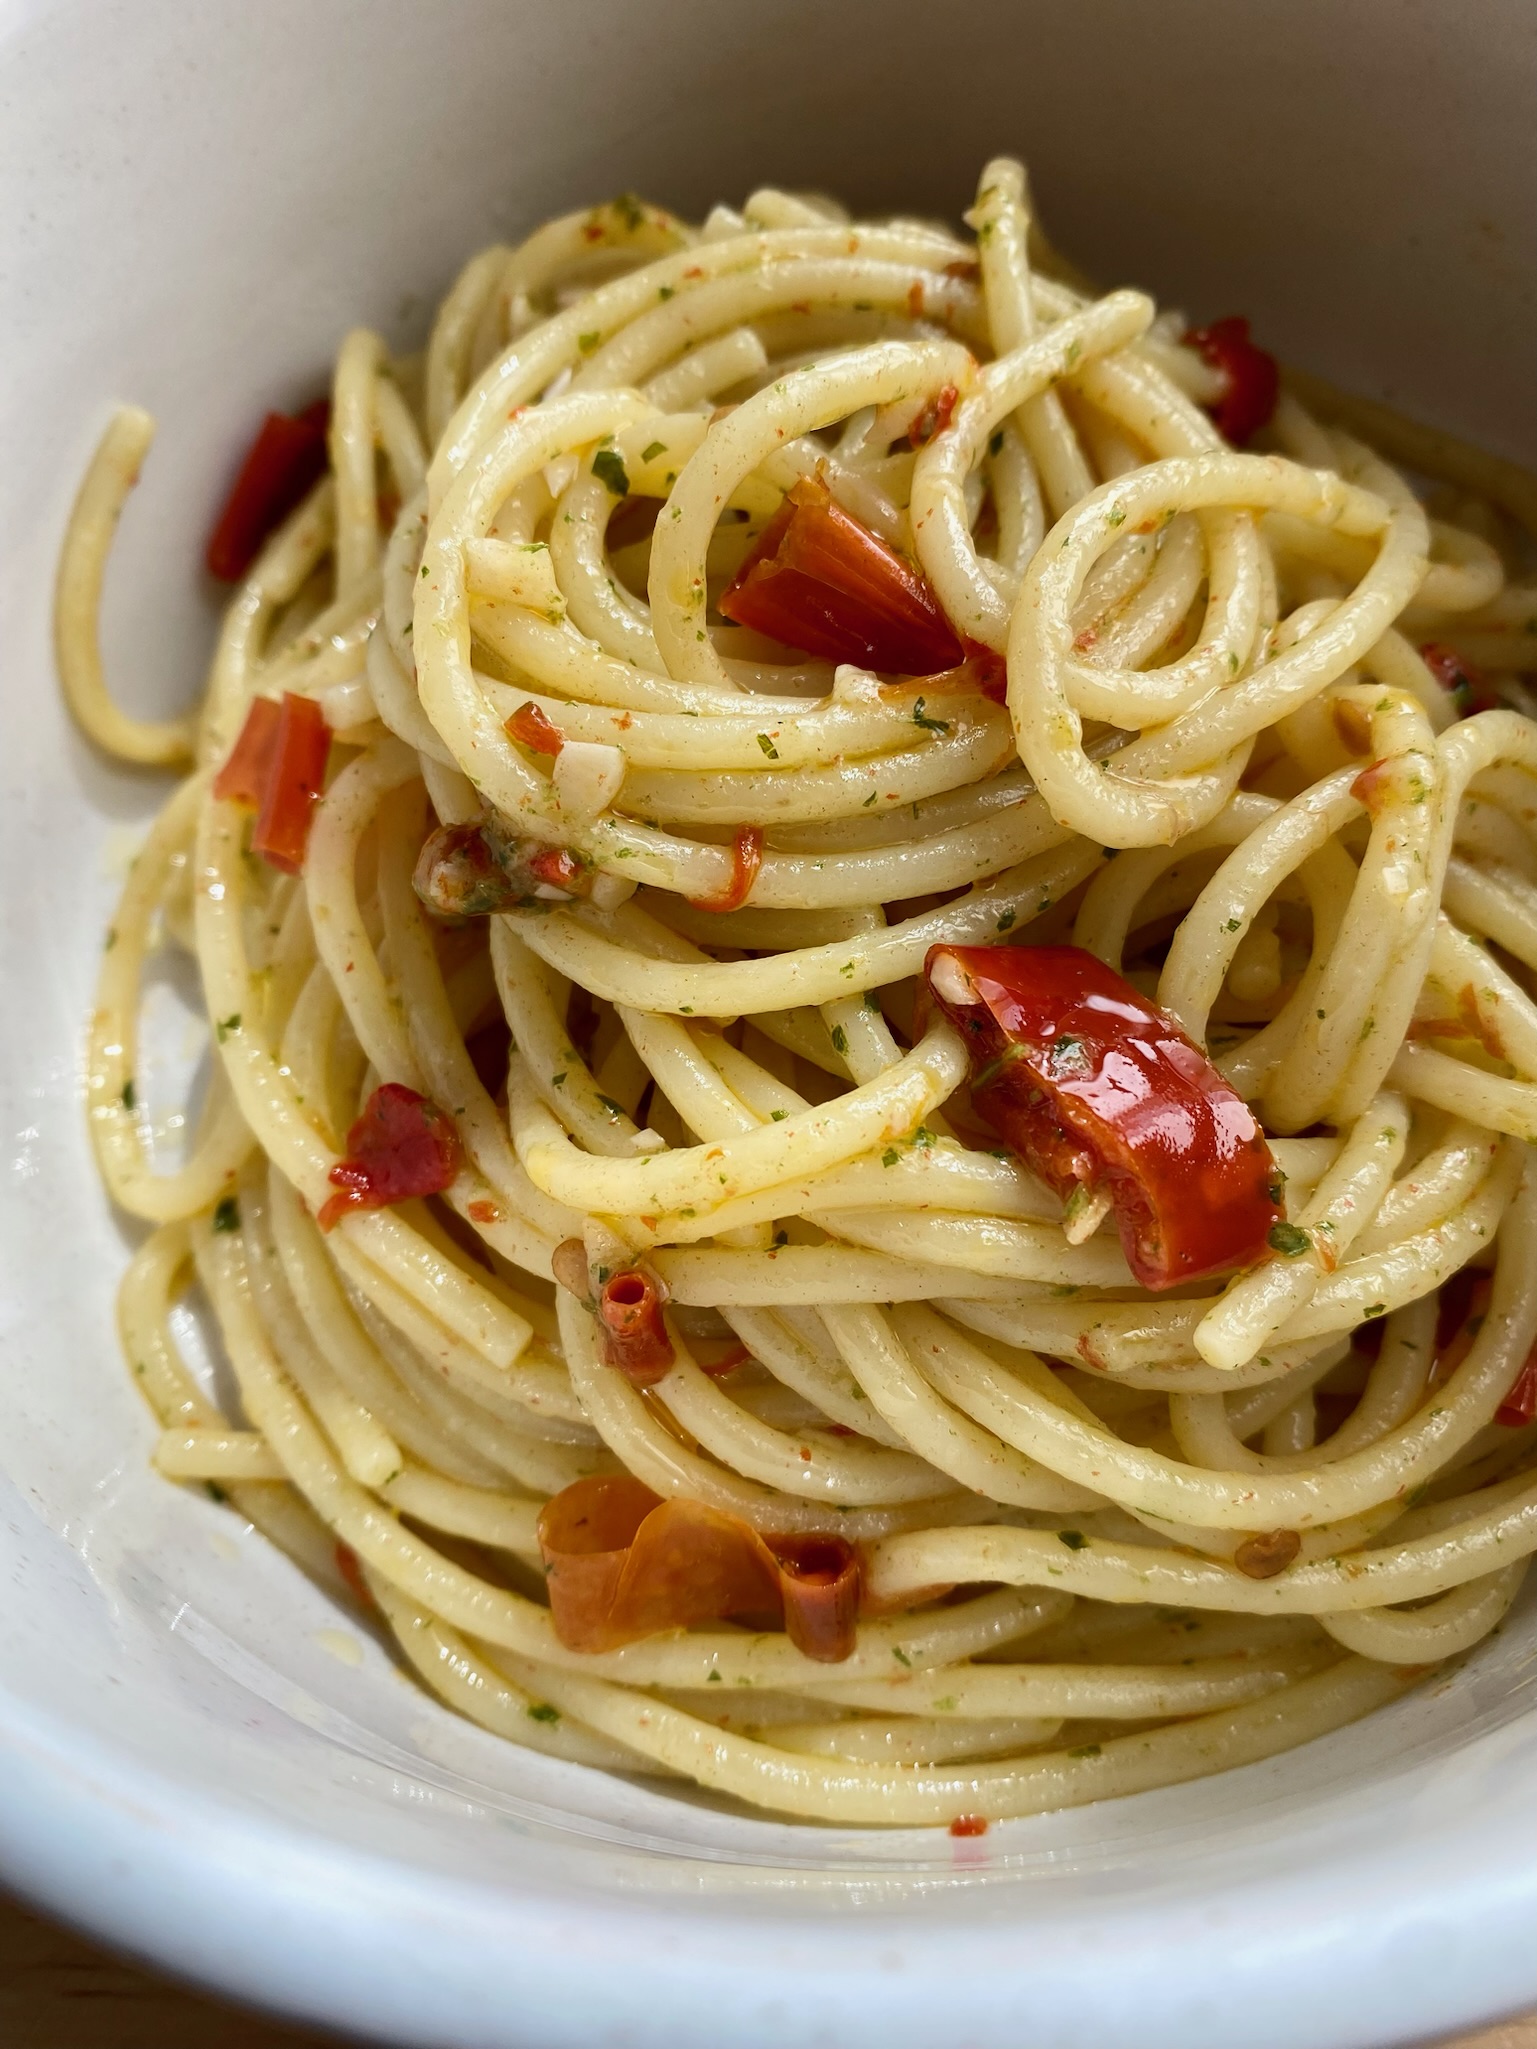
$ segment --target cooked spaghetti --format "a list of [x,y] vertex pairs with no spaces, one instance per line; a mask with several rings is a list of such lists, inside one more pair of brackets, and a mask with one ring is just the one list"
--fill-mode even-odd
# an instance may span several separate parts
[[[357,330],[342,343],[328,407],[268,419],[213,536],[209,566],[236,583],[200,711],[160,726],[127,718],[104,686],[96,619],[110,533],[152,433],[145,414],[118,413],[82,489],[60,569],[57,648],[67,698],[88,734],[128,761],[187,767],[132,871],[106,951],[88,1055],[90,1128],[111,1197],[151,1227],[121,1288],[123,1344],[159,1421],[159,1470],[212,1489],[387,1633],[428,1688],[494,1733],[577,1764],[682,1777],[757,1808],[824,1822],[980,1826],[1263,1759],[1366,1714],[1498,1626],[1537,1544],[1537,1006],[1537,730],[1522,673],[1537,665],[1533,482],[1510,466],[1307,381],[1282,378],[1237,320],[1191,334],[1137,290],[1094,296],[1039,238],[1017,164],[987,166],[967,236],[766,190],[694,227],[628,196],[473,258],[416,358]],[[156,1164],[136,1052],[146,965],[161,945],[196,954],[215,1056],[194,1142],[173,1172]],[[221,1413],[176,1349],[170,1310],[195,1283],[218,1323],[239,1406]]]

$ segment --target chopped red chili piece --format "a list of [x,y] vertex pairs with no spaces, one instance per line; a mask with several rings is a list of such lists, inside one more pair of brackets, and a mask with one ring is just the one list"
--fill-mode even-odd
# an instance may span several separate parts
[[1419,653],[1434,678],[1452,697],[1459,716],[1466,716],[1501,707],[1501,700],[1491,688],[1480,670],[1446,645],[1432,642],[1421,645]]
[[961,647],[928,583],[914,567],[836,503],[821,483],[805,478],[796,484],[759,538],[719,603],[724,616],[790,646],[835,662],[847,662],[894,674],[924,674],[950,668],[961,660]]
[[1242,447],[1271,419],[1279,394],[1279,370],[1275,359],[1250,339],[1249,321],[1243,316],[1231,316],[1186,333],[1183,340],[1226,379],[1226,389],[1209,409],[1219,431],[1232,445]]
[[592,877],[590,865],[575,851],[515,838],[494,819],[480,823],[438,827],[424,842],[413,873],[413,886],[420,900],[441,916],[459,918],[475,917],[551,902],[547,892],[557,889],[570,898],[589,894]]
[[1537,1419],[1537,1347],[1533,1348],[1517,1378],[1496,1412],[1494,1420],[1498,1424],[1512,1428],[1521,1428]]
[[257,812],[251,850],[286,873],[298,873],[302,867],[314,804],[322,793],[331,735],[318,703],[312,699],[287,692],[281,701],[253,698],[239,737],[213,783],[214,796]]
[[759,1627],[784,1627],[797,1648],[818,1662],[841,1662],[854,1648],[860,1572],[854,1547],[840,1537],[763,1537],[742,1519],[691,1500],[662,1501],[636,1478],[618,1475],[578,1481],[549,1500],[539,1518],[538,1533],[555,1631],[566,1649],[603,1652],[657,1633],[728,1618]]
[[931,948],[925,964],[928,987],[972,1050],[972,1101],[978,1111],[1063,1199],[1080,1202],[1105,1191],[1113,1204],[1126,1257],[1138,1282],[1155,1291],[1259,1261],[1281,1213],[1277,1170],[1260,1127],[1247,1106],[1176,1024],[1091,953],[1072,947],[941,947]]
[[552,757],[559,756],[565,740],[559,729],[535,702],[527,701],[506,720],[504,728],[512,739],[535,752]]
[[731,877],[725,889],[712,896],[689,899],[694,908],[716,913],[728,912],[739,908],[747,901],[761,866],[764,842],[763,830],[758,827],[745,827],[738,830],[733,844]]
[[266,538],[301,501],[326,470],[329,403],[322,401],[295,416],[274,412],[267,415],[248,452],[207,544],[205,559],[210,574],[222,581],[237,581],[246,574]]
[[330,730],[315,699],[285,692],[276,725],[261,800],[252,837],[252,851],[285,873],[296,874],[302,870],[314,806],[323,793],[325,772],[330,749]]
[[920,448],[947,429],[959,399],[958,389],[952,384],[947,384],[915,416],[908,430],[909,443],[915,448]]
[[347,1155],[330,1169],[329,1179],[337,1191],[321,1207],[317,1220],[322,1230],[328,1232],[343,1215],[355,1210],[385,1207],[413,1198],[440,1193],[451,1185],[459,1170],[462,1156],[458,1135],[450,1119],[435,1104],[401,1083],[386,1083],[375,1089],[347,1134]]
[[214,797],[254,810],[260,806],[273,755],[281,709],[278,699],[257,696],[251,702],[241,731],[232,750],[213,781],[212,790]]
[[955,1817],[948,1825],[948,1831],[951,1836],[959,1838],[979,1837],[987,1832],[989,1824],[986,1818],[976,1814],[964,1814]]
[[675,1352],[663,1318],[661,1293],[651,1276],[638,1269],[626,1269],[614,1274],[604,1283],[597,1303],[605,1362],[620,1371],[635,1387],[651,1386],[663,1378],[674,1363]]

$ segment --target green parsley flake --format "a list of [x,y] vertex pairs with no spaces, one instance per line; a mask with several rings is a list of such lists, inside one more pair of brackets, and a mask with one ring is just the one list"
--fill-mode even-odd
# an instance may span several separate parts
[[561,1718],[559,1710],[551,1703],[532,1703],[526,1710],[528,1717],[538,1722],[551,1725],[558,1724]]
[[920,695],[914,705],[912,715],[913,723],[922,729],[940,734],[949,731],[949,722],[928,717],[925,709],[926,699]]
[[1285,1257],[1294,1258],[1304,1255],[1310,1248],[1311,1241],[1307,1232],[1298,1226],[1284,1221],[1279,1221],[1271,1227],[1266,1239],[1271,1248]]
[[213,1210],[212,1227],[215,1232],[226,1233],[235,1231],[241,1226],[238,1203],[235,1195],[227,1195],[220,1200]]
[[1083,1533],[1077,1530],[1068,1529],[1057,1531],[1058,1540],[1072,1550],[1077,1551],[1088,1547],[1089,1540]]
[[761,732],[756,735],[757,743],[765,756],[770,759],[779,759],[779,753],[770,735]]
[[642,462],[649,463],[662,454],[666,453],[666,445],[658,440],[650,443],[642,452]]
[[630,486],[623,459],[616,447],[606,446],[598,449],[594,455],[591,465],[591,472],[601,480],[612,495],[621,499],[628,495]]

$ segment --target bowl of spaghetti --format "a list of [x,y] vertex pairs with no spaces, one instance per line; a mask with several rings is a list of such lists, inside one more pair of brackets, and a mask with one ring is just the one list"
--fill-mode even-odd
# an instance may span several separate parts
[[[1366,13],[1245,23],[1246,94],[1216,104],[1206,80],[1229,10],[989,10],[917,80],[918,10],[853,7],[799,35],[672,5],[622,48],[600,12],[532,20],[465,6],[225,13],[64,5],[0,41],[9,176],[33,198],[5,228],[15,457],[2,487],[13,628],[5,1294],[0,1869],[90,1929],[244,1998],[402,2043],[763,2043],[1072,2043],[1386,2045],[1531,2001],[1537,1464],[1537,539],[1522,192],[1497,174],[1529,110],[1505,7],[1379,39]],[[1367,77],[1418,92],[1432,65],[1470,107],[1436,137],[1361,98]]]

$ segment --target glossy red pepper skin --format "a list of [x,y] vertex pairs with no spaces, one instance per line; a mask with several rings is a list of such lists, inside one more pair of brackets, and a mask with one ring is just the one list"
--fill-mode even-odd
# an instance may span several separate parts
[[347,1155],[331,1168],[329,1178],[336,1191],[321,1207],[317,1220],[322,1231],[329,1231],[342,1216],[354,1210],[386,1207],[410,1199],[444,1192],[456,1178],[463,1158],[457,1132],[451,1120],[435,1104],[401,1083],[386,1083],[375,1089],[347,1134]]
[[314,806],[322,795],[330,745],[330,731],[320,707],[314,699],[285,692],[274,734],[272,749],[251,843],[253,852],[285,873],[297,874],[302,870]]
[[831,661],[851,663],[885,673],[923,675],[955,667],[962,659],[962,647],[926,581],[913,566],[834,502],[825,487],[811,479],[797,483],[764,531],[719,603],[723,615],[772,639]]
[[281,711],[278,699],[258,697],[252,699],[241,731],[232,750],[214,779],[212,793],[216,799],[232,802],[252,810],[259,809],[272,761]]
[[1537,1420],[1537,1348],[1534,1348],[1497,1411],[1494,1419],[1497,1424],[1511,1428],[1521,1428]]
[[674,1363],[675,1351],[665,1324],[661,1294],[652,1278],[639,1269],[626,1269],[612,1275],[603,1285],[598,1301],[598,1317],[605,1363],[622,1373],[636,1387],[650,1386],[665,1377]]
[[1247,317],[1231,316],[1186,333],[1183,341],[1226,378],[1226,389],[1209,409],[1220,433],[1236,447],[1244,447],[1273,415],[1279,394],[1279,369],[1275,358],[1251,341]]
[[287,692],[281,701],[257,697],[251,701],[242,730],[212,785],[214,797],[256,812],[251,851],[285,873],[298,874],[302,869],[313,810],[322,793],[330,748],[330,730],[316,700]]
[[534,702],[528,701],[519,707],[504,723],[504,729],[513,740],[539,754],[557,758],[565,744],[560,730]]
[[745,827],[738,830],[733,841],[731,876],[726,888],[716,895],[688,900],[694,908],[716,913],[723,913],[738,909],[747,902],[761,866],[764,846],[764,833],[761,827]]
[[[1178,1027],[1120,976],[1083,949],[1055,946],[937,947],[925,961],[930,990],[973,1052],[972,1099],[978,1111],[1061,1198],[1103,1186],[1112,1199],[1127,1261],[1139,1284],[1157,1291],[1257,1262],[1267,1256],[1268,1233],[1281,1216],[1279,1175],[1261,1129],[1247,1106]],[[973,995],[956,1001],[954,971],[959,968]]]
[[324,400],[295,416],[269,412],[249,449],[208,542],[204,558],[210,574],[222,581],[237,581],[246,574],[267,537],[325,473],[328,463],[327,435],[330,407]]

